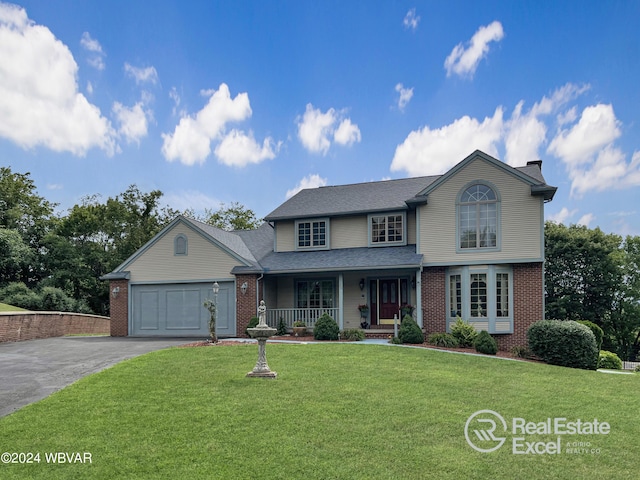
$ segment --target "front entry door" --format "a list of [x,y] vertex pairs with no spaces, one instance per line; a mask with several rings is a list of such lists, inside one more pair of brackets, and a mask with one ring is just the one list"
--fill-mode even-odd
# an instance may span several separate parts
[[388,325],[394,323],[394,315],[397,315],[400,321],[400,308],[403,303],[407,303],[407,280],[396,278],[394,279],[386,279],[372,280],[370,283],[371,301],[372,305],[371,320],[372,325]]

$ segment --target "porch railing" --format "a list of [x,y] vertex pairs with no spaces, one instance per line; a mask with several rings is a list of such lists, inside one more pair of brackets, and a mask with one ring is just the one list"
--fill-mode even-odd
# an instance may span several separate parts
[[326,313],[338,322],[339,308],[281,308],[279,309],[267,309],[267,323],[270,327],[277,328],[281,318],[283,321],[287,328],[293,328],[293,323],[297,321],[303,321],[308,328],[312,328],[317,320],[324,314]]

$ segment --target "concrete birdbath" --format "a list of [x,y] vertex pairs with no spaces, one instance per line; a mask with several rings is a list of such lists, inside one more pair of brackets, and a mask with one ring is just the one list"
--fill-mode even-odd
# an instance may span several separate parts
[[278,373],[271,371],[267,363],[266,354],[266,343],[269,337],[273,336],[278,331],[274,328],[269,327],[266,323],[266,306],[264,301],[261,301],[258,310],[259,323],[256,327],[247,329],[250,336],[258,340],[258,359],[254,368],[251,372],[247,373],[247,377],[272,378],[276,378]]

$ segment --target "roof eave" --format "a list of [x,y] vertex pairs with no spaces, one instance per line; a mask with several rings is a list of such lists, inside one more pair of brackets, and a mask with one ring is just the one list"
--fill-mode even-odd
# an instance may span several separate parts
[[531,196],[542,196],[545,201],[551,201],[554,197],[557,190],[557,187],[546,185],[531,185]]

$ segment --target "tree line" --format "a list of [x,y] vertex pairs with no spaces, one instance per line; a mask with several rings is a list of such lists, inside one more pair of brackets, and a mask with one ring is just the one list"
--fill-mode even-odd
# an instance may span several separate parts
[[[207,210],[199,216],[192,209],[181,212],[161,203],[162,191],[141,192],[135,184],[119,195],[104,200],[98,195],[88,196],[63,214],[54,212],[57,206],[39,195],[29,173],[17,173],[6,167],[0,167],[0,301],[33,310],[66,310],[109,315],[108,283],[99,278],[112,271],[156,234],[179,214],[228,230],[257,228],[262,222],[251,210],[238,203]],[[569,226],[548,222],[545,227],[545,301],[547,318],[563,320],[589,320],[600,326],[605,332],[603,348],[617,353],[621,358],[634,359],[640,350],[640,237],[604,233],[600,229],[574,225]]]

